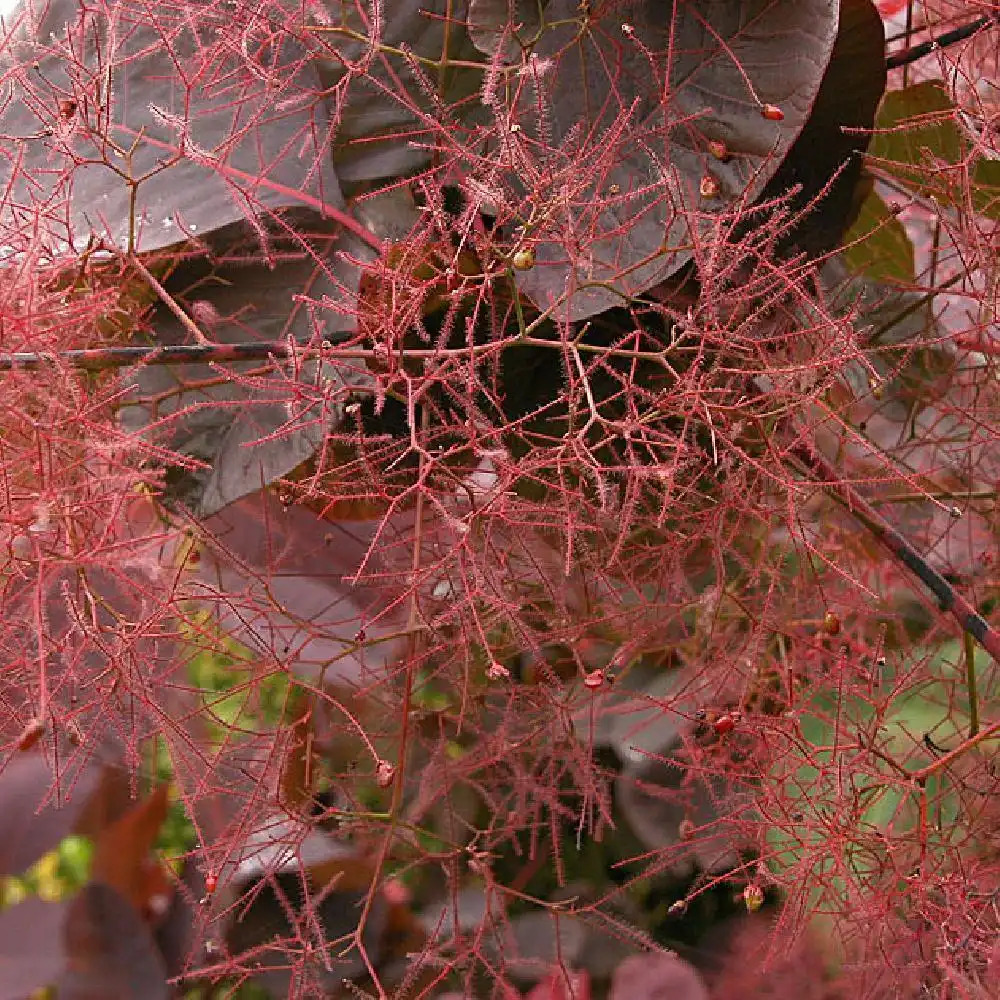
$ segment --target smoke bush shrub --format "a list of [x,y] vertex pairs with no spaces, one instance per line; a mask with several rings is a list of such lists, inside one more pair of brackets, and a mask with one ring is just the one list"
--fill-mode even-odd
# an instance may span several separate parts
[[5,998],[55,983],[59,997],[216,996],[234,988],[280,996],[651,997],[806,996],[986,998],[997,975],[996,575],[998,194],[996,12],[976,2],[912,5],[887,84],[884,27],[871,0],[425,0],[24,2],[4,20],[0,467],[0,792],[0,874],[18,875],[72,832],[94,842],[87,884],[58,900],[12,902],[1,912]]

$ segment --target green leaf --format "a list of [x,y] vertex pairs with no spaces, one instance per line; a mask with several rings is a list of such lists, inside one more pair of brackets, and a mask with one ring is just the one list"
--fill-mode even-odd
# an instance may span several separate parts
[[973,173],[973,188],[972,195],[974,204],[978,213],[991,219],[1000,219],[1000,161],[994,160],[981,159],[976,163]]
[[876,120],[876,134],[869,150],[875,164],[892,175],[906,187],[953,209],[966,210],[971,206],[978,214],[1000,220],[1000,162],[975,158],[974,149],[957,125],[955,118],[957,109],[940,81],[929,81],[886,94]]
[[910,167],[916,173],[923,173],[927,163],[927,154],[952,164],[958,162],[964,153],[961,134],[954,120],[955,107],[945,91],[943,84],[937,81],[928,81],[886,94],[876,118],[877,133],[873,139],[870,150],[871,156],[888,161],[888,166],[902,174]]
[[903,225],[890,211],[876,192],[871,191],[863,201],[857,218],[845,237],[844,242],[848,245],[842,255],[850,270],[875,280],[910,282],[914,281],[914,249]]
[[[829,690],[818,693],[802,711],[800,718],[802,740],[811,747],[810,765],[798,768],[792,777],[783,776],[792,820],[783,819],[768,830],[772,870],[789,875],[796,868],[799,879],[808,879],[817,887],[810,892],[815,906],[829,907],[831,895],[846,898],[853,892],[880,877],[883,860],[872,847],[845,835],[834,848],[828,836],[829,816],[841,814],[844,808],[842,793],[846,772],[836,754],[834,718],[839,720],[839,743],[845,743],[845,735],[870,729],[876,715],[872,701],[856,696],[844,696],[838,705],[838,694]],[[968,719],[959,708],[952,708],[951,689],[954,683],[954,668],[942,662],[944,651],[930,662],[931,679],[896,698],[883,717],[879,729],[879,748],[899,761],[910,759],[911,770],[932,759],[920,740],[928,733],[937,745],[952,746],[962,738]],[[850,773],[850,793],[859,810],[852,824],[860,833],[882,831],[897,839],[916,830],[919,820],[917,797],[913,789],[886,767],[884,774]],[[963,835],[959,798],[948,775],[944,774],[927,779],[928,800],[934,803],[935,822],[928,849],[945,849]]]

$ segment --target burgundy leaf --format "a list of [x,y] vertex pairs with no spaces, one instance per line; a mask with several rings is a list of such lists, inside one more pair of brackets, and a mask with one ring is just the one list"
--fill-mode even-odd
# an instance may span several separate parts
[[[149,251],[207,235],[251,217],[280,209],[344,205],[328,151],[329,127],[315,72],[302,45],[267,16],[250,17],[242,26],[246,56],[228,45],[221,29],[230,15],[225,7],[206,5],[195,18],[191,9],[159,8],[154,22],[146,19],[144,9],[124,4],[91,7],[74,0],[53,0],[30,26],[31,48],[21,55],[24,70],[0,124],[4,134],[21,137],[22,153],[3,212],[3,225],[14,226],[24,211],[38,211],[47,218],[51,237],[83,248],[91,232],[120,248]],[[73,100],[73,115],[66,115],[67,99]]]
[[[556,26],[545,31],[534,50],[538,60],[531,64],[519,120],[528,122],[542,101],[549,107],[538,127],[551,133],[545,141],[563,149],[549,156],[545,174],[554,178],[552,195],[567,208],[547,213],[545,223],[532,232],[538,264],[516,276],[519,285],[542,309],[555,305],[560,318],[577,321],[616,305],[670,276],[691,259],[692,230],[708,235],[731,206],[760,194],[809,118],[837,36],[837,6],[823,0],[748,0],[703,4],[666,4],[661,0],[648,0],[592,18],[593,28],[579,35],[577,0],[553,0],[546,9],[546,19]],[[651,83],[651,56],[670,79],[667,102]],[[728,153],[723,161],[710,154],[708,143],[722,141]],[[781,119],[760,113],[767,104],[781,110]],[[705,176],[712,178],[713,197],[705,198]]]
[[0,911],[0,1000],[23,1000],[40,989],[51,984],[58,976],[64,960],[61,937],[62,926],[69,910],[68,902],[45,902],[36,898],[30,898]]
[[163,961],[150,932],[133,906],[113,888],[92,881],[70,903],[64,933],[67,962],[57,986],[59,1000],[167,1000],[169,993]]
[[61,774],[53,775],[52,764],[40,753],[20,753],[13,756],[0,773],[0,801],[4,802],[0,814],[0,875],[19,874],[73,833],[77,822],[98,785],[100,770],[95,766],[72,765]]
[[708,1000],[709,994],[698,973],[690,964],[676,956],[660,953],[635,955],[628,958],[615,971],[608,1000]]
[[[211,534],[207,553],[198,571],[203,584],[193,586],[194,594],[213,610],[223,629],[264,655],[291,666],[303,676],[356,685],[378,677],[401,649],[403,613],[393,602],[393,580],[403,567],[392,565],[394,555],[405,556],[412,521],[404,515],[381,525],[376,522],[333,524],[299,505],[284,509],[270,494],[259,494],[240,500],[205,523]],[[378,528],[382,528],[380,555],[373,563],[365,558]],[[363,570],[358,583],[353,576]]]

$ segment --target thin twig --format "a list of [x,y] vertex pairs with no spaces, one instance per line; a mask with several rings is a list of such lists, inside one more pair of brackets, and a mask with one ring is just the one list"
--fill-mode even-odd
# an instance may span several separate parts
[[910,778],[919,785],[924,784],[928,778],[949,765],[965,753],[984,741],[995,738],[1000,734],[1000,722],[994,722],[978,732],[942,756],[937,758],[929,764],[918,770],[910,773]]
[[132,253],[129,257],[130,262],[136,269],[161,301],[177,319],[183,328],[189,332],[197,344],[203,346],[210,346],[210,341],[174,298],[148,269],[136,254]]

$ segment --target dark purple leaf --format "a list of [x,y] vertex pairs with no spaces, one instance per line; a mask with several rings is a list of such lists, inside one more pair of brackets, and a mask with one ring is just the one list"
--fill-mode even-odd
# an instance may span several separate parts
[[[300,505],[284,510],[274,497],[264,493],[244,498],[205,522],[211,538],[198,573],[204,584],[192,586],[192,595],[212,609],[224,631],[253,649],[293,668],[300,675],[333,683],[360,684],[382,677],[386,664],[394,660],[402,648],[403,610],[392,604],[401,591],[400,576],[412,537],[410,517],[396,517],[383,525],[378,522],[330,523]],[[358,583],[352,579],[363,565],[378,528],[382,528],[379,557],[367,563]],[[378,573],[393,574],[377,586],[372,579]]]
[[157,949],[150,931],[132,905],[115,890],[105,885],[91,882],[70,903],[64,931],[66,966],[58,982],[57,991],[60,1000],[167,1000],[169,993],[163,961]]
[[608,1000],[708,1000],[709,994],[699,974],[691,965],[675,955],[653,953],[630,956],[620,965],[614,975]]
[[73,833],[76,824],[98,784],[100,772],[96,766],[81,766],[72,763],[59,774],[53,774],[53,765],[40,753],[15,753],[0,773],[0,849],[0,875],[19,874]]
[[[227,891],[235,900],[226,923],[226,943],[234,956],[249,951],[265,970],[255,977],[277,996],[290,995],[292,981],[313,983],[316,989],[328,989],[364,972],[365,964],[355,949],[347,949],[348,937],[356,930],[370,886],[368,880],[369,871],[355,849],[282,815],[274,815],[252,834],[222,872]],[[371,909],[363,937],[369,957],[377,962],[380,935],[386,919],[386,905],[380,896]],[[316,954],[317,948],[326,952],[322,957]]]
[[0,911],[0,1000],[22,1000],[55,981],[63,966],[62,929],[69,907],[68,902],[45,902],[35,897]]
[[[880,485],[889,461],[933,482],[932,494],[922,498],[916,490],[907,501],[882,503],[879,510],[908,538],[928,538],[921,554],[930,566],[944,573],[975,574],[996,549],[995,531],[987,505],[963,499],[987,493],[1000,476],[1000,456],[991,427],[969,417],[983,391],[983,368],[975,354],[957,349],[950,339],[947,294],[938,294],[932,311],[921,294],[860,278],[848,279],[842,264],[833,260],[823,267],[823,279],[833,289],[839,309],[852,307],[870,346],[865,363],[856,360],[843,366],[847,395],[837,405],[846,422],[838,426],[822,422],[816,439],[824,454],[871,485],[861,489],[875,498],[886,490]],[[964,324],[965,299],[957,296],[950,307]],[[942,499],[933,498],[934,491],[945,491]],[[880,380],[872,392],[873,372]]]
[[[734,831],[725,819],[740,804],[722,778],[700,773],[695,781],[687,782],[684,749],[695,728],[691,720],[708,695],[696,682],[696,671],[682,666],[666,670],[632,672],[593,708],[580,711],[574,721],[581,739],[589,746],[610,748],[623,764],[615,783],[615,802],[626,822],[642,843],[653,849],[676,848],[676,869],[683,870],[696,863],[705,870],[723,870],[736,862]],[[702,829],[687,847],[681,846],[680,823],[686,819]],[[713,696],[722,704],[727,700],[724,691]]]
[[[338,424],[353,387],[370,385],[373,376],[356,363],[297,359],[269,365],[260,361],[170,366],[143,366],[134,373],[135,403],[121,409],[122,427],[197,463],[184,469],[174,468],[168,481],[170,497],[204,518],[243,496],[268,486],[314,455],[330,428]],[[330,237],[311,254],[271,267],[262,264],[218,268],[200,276],[189,266],[172,282],[191,281],[191,291],[177,300],[211,341],[222,344],[293,339],[316,344],[336,331],[354,326],[354,316],[325,307],[323,301],[347,303],[355,299],[359,273],[333,255]],[[168,308],[160,306],[150,321],[158,342],[168,344],[190,342],[190,335]]]
[[[451,67],[445,81],[445,92],[440,106],[430,106],[399,51],[404,46],[421,58],[440,59],[447,46],[449,60],[476,62],[481,58],[464,31],[460,29],[449,0],[394,0],[385,7],[378,43],[383,52],[367,63],[364,76],[349,68],[364,62],[373,47],[368,42],[335,33],[316,33],[322,52],[328,53],[316,63],[323,85],[333,93],[329,103],[338,109],[334,156],[338,178],[348,188],[361,182],[410,175],[431,161],[431,150],[422,144],[433,145],[444,107],[465,99],[463,107],[453,113],[464,122],[482,109],[467,100],[480,89],[483,74],[475,69]],[[363,37],[370,36],[371,24],[363,4],[337,4],[331,12],[338,27],[345,26]]]
[[[660,748],[656,755],[628,765],[616,779],[615,800],[628,824],[644,845],[652,849],[678,848],[676,870],[688,869],[695,864],[706,871],[717,872],[727,870],[738,862],[737,826],[726,821],[738,803],[724,779],[713,776],[699,776],[694,782],[684,783],[686,772],[683,760],[671,761],[682,752],[683,744],[679,741]],[[694,824],[695,832],[690,844],[683,851],[680,825],[685,819]]]
[[[290,207],[343,206],[329,151],[329,127],[317,77],[301,44],[273,18],[246,10],[241,32],[246,54],[238,52],[222,29],[232,15],[227,7],[206,5],[202,10],[162,7],[152,22],[146,9],[119,5],[87,7],[75,0],[53,0],[25,30],[35,43],[20,50],[22,71],[0,125],[6,136],[19,137],[14,183],[2,211],[3,226],[17,228],[27,213],[39,212],[47,221],[47,235],[59,245],[85,246],[92,232],[118,247],[149,251],[206,235],[255,216]],[[135,211],[130,203],[135,181]]]
[[[374,378],[363,364],[329,358],[322,362],[299,359],[268,366],[261,361],[207,365],[143,366],[135,370],[132,403],[121,410],[122,427],[197,463],[183,468],[175,461],[169,476],[169,497],[204,518],[240,498],[269,485],[315,455],[329,430],[340,422],[344,406],[355,388],[369,389]],[[280,264],[259,263],[259,249],[229,247],[226,258],[240,263],[189,261],[168,277],[166,284],[177,303],[211,342],[224,344],[269,341],[317,344],[356,328],[361,264],[375,255],[361,240],[329,223],[313,221],[300,234],[302,240],[283,247]],[[419,217],[410,192],[399,190],[368,198],[354,210],[359,222],[381,239],[404,235]],[[148,322],[157,343],[188,344],[192,334],[162,302]],[[223,371],[234,374],[230,379],[219,378]]]
[[[542,65],[552,62],[537,85],[550,103],[547,143],[563,148],[545,157],[545,177],[554,178],[550,207],[531,235],[537,251],[537,266],[518,275],[518,284],[542,309],[558,303],[556,316],[576,321],[616,305],[669,276],[691,259],[692,227],[708,233],[728,209],[761,193],[808,120],[837,36],[837,7],[826,0],[746,0],[676,5],[653,0],[615,8],[581,35],[577,0],[554,0],[546,7],[547,29],[535,49]],[[670,99],[664,104],[646,53],[652,51],[662,72],[669,52]],[[519,118],[527,132],[536,100],[534,86],[528,87]],[[709,141],[723,142],[729,156],[722,160],[710,155]],[[780,108],[781,120],[767,120],[761,113],[765,103]],[[706,198],[700,188],[709,174],[717,192]],[[580,161],[592,163],[592,170],[580,170]]]
[[[861,206],[861,198],[855,205],[856,190],[862,174],[862,158],[886,84],[884,27],[872,0],[841,0],[839,28],[832,55],[810,116],[780,168],[760,195],[762,201],[783,196],[794,186],[801,188],[786,205],[793,211],[805,211],[814,199],[821,198],[782,240],[782,245],[806,251],[816,257],[838,246]],[[762,220],[757,216],[753,224],[760,225]]]
[[474,45],[484,54],[493,56],[502,45],[504,61],[509,63],[519,60],[520,45],[536,36],[540,28],[539,7],[533,0],[469,0],[469,35]]
[[529,982],[538,981],[554,964],[563,963],[571,968],[580,964],[586,941],[586,928],[581,919],[569,914],[554,915],[541,909],[519,915],[510,921],[506,929],[502,951],[512,975]]
[[[35,539],[44,557],[22,563],[25,572],[9,582],[4,593],[4,618],[0,638],[0,703],[6,713],[19,714],[20,727],[38,711],[39,666],[44,657],[47,694],[46,733],[39,745],[53,751],[52,773],[44,782],[67,794],[74,788],[74,777],[87,759],[109,764],[120,761],[121,742],[141,740],[158,726],[177,693],[173,674],[182,667],[177,658],[177,632],[174,610],[163,602],[176,540],[164,533],[149,501],[136,494],[123,502],[120,477],[101,475],[96,471],[80,480],[81,502],[87,504],[94,518],[79,527],[72,543],[65,538],[62,522],[55,522]],[[39,623],[35,618],[36,601],[42,603]],[[128,688],[133,678],[142,695]]]

